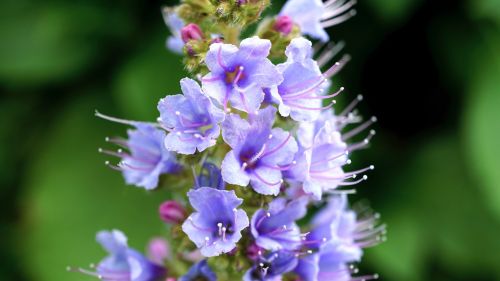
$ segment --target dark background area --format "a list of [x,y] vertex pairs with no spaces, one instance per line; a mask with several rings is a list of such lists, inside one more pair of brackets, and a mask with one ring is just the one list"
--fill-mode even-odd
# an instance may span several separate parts
[[[90,280],[86,277],[64,271],[67,265],[87,265],[100,259],[104,254],[92,238],[98,229],[122,228],[128,235],[132,246],[142,250],[150,236],[160,235],[164,230],[156,215],[157,204],[165,197],[165,191],[149,193],[125,185],[120,175],[106,168],[102,163],[107,159],[97,153],[97,148],[105,145],[104,136],[124,135],[125,128],[93,117],[94,109],[113,115],[139,120],[153,120],[157,117],[156,104],[159,98],[179,91],[178,80],[186,75],[182,68],[181,58],[169,53],[164,46],[168,33],[161,16],[160,7],[175,2],[157,1],[47,0],[41,1],[3,0],[0,5],[0,207],[0,280]],[[339,102],[345,104],[361,92],[365,98],[359,109],[366,116],[377,115],[379,122],[373,127],[378,131],[371,148],[358,154],[355,162],[374,164],[376,168],[368,181],[359,185],[356,200],[366,198],[388,224],[388,242],[368,251],[360,270],[365,273],[379,272],[382,280],[500,280],[500,145],[500,0],[427,1],[423,0],[362,0],[357,6],[358,15],[346,23],[329,29],[333,39],[346,41],[345,51],[354,57],[336,81],[348,89]],[[278,10],[281,2],[274,1]]]

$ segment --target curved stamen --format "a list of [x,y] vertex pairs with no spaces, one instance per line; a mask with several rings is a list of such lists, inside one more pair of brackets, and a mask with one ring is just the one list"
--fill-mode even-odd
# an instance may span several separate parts
[[344,110],[338,115],[341,116],[345,116],[349,113],[356,107],[359,102],[363,100],[363,96],[362,95],[358,95],[354,100],[350,102],[348,106],[344,108]]
[[193,218],[191,217],[188,218],[188,219],[193,227],[200,231],[209,232],[213,232],[213,229],[197,226],[194,222]]
[[335,44],[329,44],[325,49],[318,57],[317,62],[320,68],[322,68],[333,58],[345,47],[345,43],[342,41]]
[[346,151],[342,153],[334,156],[327,159],[319,160],[311,162],[311,166],[319,164],[327,163],[328,162],[333,161],[344,156],[347,156],[349,153]]
[[308,96],[307,99],[327,99],[332,98],[337,96],[344,91],[345,88],[343,87],[341,87],[338,91],[332,94],[324,96]]
[[355,185],[359,183],[368,179],[368,178],[365,174],[362,178],[356,181],[348,182],[344,182],[346,181],[338,183],[339,186],[346,186]]
[[292,136],[291,133],[289,133],[286,139],[280,144],[274,148],[269,151],[267,151],[260,157],[262,158],[266,157],[278,151],[286,145]]
[[274,166],[263,163],[261,165],[268,168],[281,171],[285,171],[289,170],[298,163],[295,162],[297,161],[293,161],[291,164],[283,166]]
[[326,71],[323,75],[326,79],[330,78],[337,74],[338,72],[342,70],[345,65],[349,62],[351,57],[347,54],[342,57],[342,58]]
[[355,0],[351,0],[351,1],[337,5],[332,5],[333,3],[329,5],[324,4],[326,8],[327,6],[327,12],[322,15],[322,20],[326,20],[341,14],[347,11],[353,7],[356,3],[356,1]]
[[159,124],[150,122],[146,122],[130,120],[122,119],[106,115],[101,113],[96,110],[95,111],[95,116],[109,121],[126,125],[135,126],[138,124],[148,124],[157,127],[159,126]]
[[260,176],[256,171],[253,171],[252,174],[255,175],[258,180],[269,186],[273,186],[280,185],[284,182],[283,181],[282,179],[276,183],[272,183],[267,181]]
[[261,224],[265,219],[270,217],[271,215],[268,211],[265,215],[260,218],[259,219],[256,224],[256,228],[260,228],[259,227]]
[[228,68],[224,63],[222,57],[222,46],[220,46],[217,54],[217,62],[222,69],[226,72],[231,72]]
[[329,20],[324,21],[321,23],[322,27],[327,28],[344,22],[356,15],[358,13],[354,10],[351,10],[351,11],[340,16],[335,17]]
[[348,146],[347,149],[347,150],[351,152],[357,150],[364,148],[368,145],[375,134],[375,130],[371,130],[370,133],[367,138],[366,138],[362,141]]
[[343,135],[342,138],[343,141],[347,140],[352,137],[358,134],[363,131],[369,127],[374,123],[377,122],[377,118],[376,117],[372,117],[372,118],[364,123],[355,128],[348,132]]
[[149,167],[140,167],[131,165],[125,162],[120,162],[118,165],[118,167],[132,169],[130,170],[143,171],[150,171],[153,166],[154,165],[149,165]]
[[304,110],[316,111],[320,111],[328,109],[332,107],[335,103],[335,101],[326,106],[316,108],[312,107],[307,107],[291,103],[287,103],[288,106]]

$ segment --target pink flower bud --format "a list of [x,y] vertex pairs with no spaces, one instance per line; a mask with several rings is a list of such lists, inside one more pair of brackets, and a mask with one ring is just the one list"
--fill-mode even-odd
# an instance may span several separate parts
[[163,265],[164,261],[167,259],[171,258],[170,255],[170,249],[168,243],[165,239],[161,238],[154,238],[149,242],[148,246],[147,251],[149,259],[153,262],[159,265]]
[[284,15],[282,16],[278,16],[275,22],[274,27],[275,30],[285,35],[288,35],[292,30],[294,25],[293,20],[288,16]]
[[183,222],[185,220],[186,216],[186,211],[182,205],[176,201],[170,200],[172,201],[166,201],[164,202],[160,205],[159,210],[160,218],[165,222],[171,224],[179,224]]
[[195,24],[191,23],[181,29],[181,37],[184,43],[187,43],[192,40],[201,40],[204,38],[203,33],[199,26]]

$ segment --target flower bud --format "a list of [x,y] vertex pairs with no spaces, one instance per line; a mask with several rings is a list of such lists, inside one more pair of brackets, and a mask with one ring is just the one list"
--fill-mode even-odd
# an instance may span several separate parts
[[160,205],[159,210],[160,218],[165,222],[171,224],[178,224],[182,223],[185,219],[187,215],[186,216],[186,211],[182,205],[176,201],[170,200],[172,201],[166,201]]
[[203,39],[204,38],[203,33],[199,26],[195,24],[191,23],[181,29],[181,37],[184,43],[188,43],[189,41],[194,40],[198,41]]
[[275,30],[285,35],[289,35],[292,30],[294,25],[293,20],[288,16],[284,15],[282,16],[278,16],[275,22],[274,27]]
[[161,238],[154,238],[149,242],[148,246],[147,251],[149,259],[155,263],[159,265],[163,264],[165,260],[171,258],[170,253],[170,249],[168,243],[165,239]]

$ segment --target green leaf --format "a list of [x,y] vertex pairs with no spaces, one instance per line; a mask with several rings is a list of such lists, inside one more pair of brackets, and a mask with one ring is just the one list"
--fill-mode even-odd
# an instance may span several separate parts
[[22,204],[24,222],[20,232],[22,239],[18,241],[22,254],[23,267],[34,280],[44,281],[63,280],[96,280],[77,273],[66,272],[67,265],[87,267],[91,263],[96,263],[104,257],[105,253],[95,241],[96,232],[103,229],[122,229],[129,238],[129,244],[140,251],[144,249],[150,237],[161,233],[163,228],[157,214],[157,208],[160,202],[169,195],[164,191],[157,191],[149,193],[141,189],[125,185],[120,173],[107,168],[103,163],[108,157],[99,154],[96,149],[103,146],[110,148],[104,141],[105,136],[114,135],[118,128],[120,136],[125,134],[125,127],[98,119],[93,116],[93,108],[103,108],[97,99],[85,98],[73,102],[65,111],[58,116],[56,125],[49,129],[48,140],[39,142],[39,154],[33,157],[31,167],[27,176],[26,191]]

